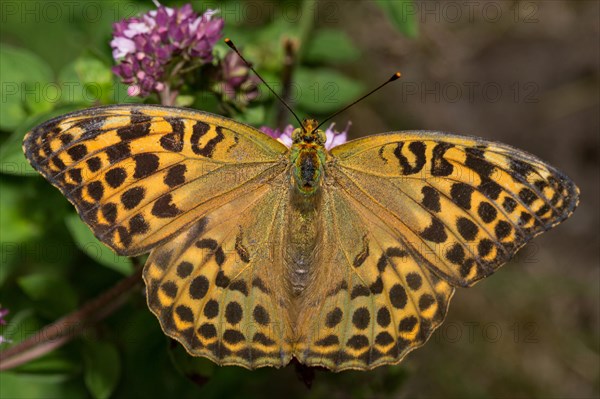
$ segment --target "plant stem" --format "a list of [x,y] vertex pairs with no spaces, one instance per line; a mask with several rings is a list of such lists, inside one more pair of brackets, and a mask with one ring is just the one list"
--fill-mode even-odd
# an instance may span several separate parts
[[[284,61],[281,81],[282,79],[282,88],[281,95],[282,101],[286,103],[290,101],[291,90],[293,79],[293,73],[296,63],[296,51],[293,40],[286,39],[284,46]],[[280,102],[277,110],[276,126],[283,131],[288,122],[289,112],[283,103]]]
[[127,296],[133,288],[141,283],[142,267],[138,266],[132,275],[127,277],[94,299],[86,303],[76,311],[44,327],[35,334],[16,345],[0,353],[0,371],[11,369],[43,355],[63,345],[81,333],[87,328],[103,319],[123,305]]
[[163,105],[170,106],[174,106],[178,95],[178,91],[174,90],[172,91],[170,86],[167,82],[163,90],[159,92],[159,96],[161,104]]
[[[310,40],[314,30],[314,25],[318,4],[318,2],[311,0],[304,0],[302,6],[299,33],[299,39],[297,44],[288,38],[284,44],[284,62],[282,74],[282,85],[281,98],[286,102],[290,101],[291,88],[293,80],[293,74],[295,67],[301,63],[305,50],[308,46]],[[287,109],[284,105],[280,103],[276,115],[276,126],[283,130],[287,124],[289,114]]]
[[318,1],[312,0],[305,0],[302,4],[302,8],[301,13],[302,17],[300,21],[300,37],[299,35],[300,42],[296,52],[297,54],[297,62],[300,63],[304,56],[307,47],[314,32],[314,23],[317,16],[319,4]]

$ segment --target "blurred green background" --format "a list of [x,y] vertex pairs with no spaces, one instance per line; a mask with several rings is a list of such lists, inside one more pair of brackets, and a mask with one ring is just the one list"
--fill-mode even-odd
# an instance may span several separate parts
[[[473,398],[504,397],[591,398],[600,396],[599,165],[600,161],[599,82],[599,1],[483,1],[479,2],[325,1],[316,2],[230,1],[191,2],[196,11],[219,7],[225,22],[225,36],[231,37],[268,81],[277,86],[283,65],[283,39],[292,37],[300,46],[291,99],[297,113],[322,118],[400,70],[403,78],[334,119],[340,129],[352,120],[351,138],[392,130],[426,129],[474,135],[510,144],[535,154],[566,172],[581,188],[581,204],[572,218],[556,229],[534,240],[497,274],[472,288],[457,291],[446,321],[425,346],[411,354],[399,365],[362,372],[330,373],[319,369],[309,390],[293,367],[249,371],[235,367],[218,367],[206,360],[189,358],[179,346],[165,337],[147,308],[141,288],[118,311],[64,347],[19,368],[0,373],[0,398],[260,397],[356,398],[449,397]],[[28,166],[21,152],[22,137],[29,128],[57,114],[94,105],[132,101],[111,73],[111,23],[154,8],[150,1],[3,1],[0,5],[0,245],[0,305],[11,310],[0,334],[16,343],[109,288],[132,271],[131,260],[119,258],[96,241],[61,194]],[[238,117],[254,125],[274,124],[277,105],[267,94]],[[215,102],[203,95],[193,99],[193,107],[218,111]],[[162,2],[177,7],[184,2]]]

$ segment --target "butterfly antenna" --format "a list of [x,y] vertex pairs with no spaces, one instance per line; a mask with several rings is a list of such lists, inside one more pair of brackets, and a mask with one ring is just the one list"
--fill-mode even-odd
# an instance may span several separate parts
[[313,131],[316,131],[317,129],[336,116],[369,96],[385,86],[390,83],[400,78],[402,73],[397,72],[393,75],[386,81],[368,93],[362,96],[348,105],[334,113],[322,121]]
[[235,52],[246,65],[247,67],[251,69],[254,73],[278,100],[288,109],[298,122],[300,127],[304,125],[301,121],[291,108],[267,83],[253,67],[252,64],[247,61],[229,38],[227,38],[224,40],[228,47],[229,47]]

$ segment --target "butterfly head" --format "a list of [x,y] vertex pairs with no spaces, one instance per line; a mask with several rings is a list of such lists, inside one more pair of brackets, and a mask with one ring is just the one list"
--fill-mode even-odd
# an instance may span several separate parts
[[326,141],[326,136],[325,132],[317,128],[319,124],[315,119],[304,119],[301,127],[294,130],[292,137],[294,144],[314,144],[324,146]]

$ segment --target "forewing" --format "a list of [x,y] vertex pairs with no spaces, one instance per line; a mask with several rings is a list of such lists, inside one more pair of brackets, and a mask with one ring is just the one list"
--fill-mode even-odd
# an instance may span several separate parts
[[307,288],[298,323],[300,331],[296,354],[302,363],[314,366],[322,366],[338,371],[348,369],[370,369],[386,364],[397,364],[408,352],[424,344],[435,329],[441,324],[454,289],[424,266],[420,254],[413,252],[400,235],[387,225],[383,218],[373,213],[350,196],[339,186],[328,187],[323,213],[325,224],[320,256],[322,260],[313,283]]
[[181,342],[190,354],[206,357],[221,365],[235,365],[251,368],[266,366],[282,367],[290,361],[292,353],[288,295],[286,289],[282,244],[288,195],[284,177],[280,176],[270,185],[264,185],[245,196],[234,200],[215,209],[188,229],[152,251],[144,271],[149,307],[158,318],[165,333]]
[[478,280],[492,273],[514,255],[516,251],[532,238],[558,224],[570,216],[577,205],[579,190],[571,180],[558,170],[530,154],[506,145],[472,138],[428,132],[405,132],[384,134],[350,142],[331,150],[333,161],[328,164],[328,172],[337,186],[344,187],[346,193],[374,213],[382,216],[386,222],[403,240],[411,252],[420,254],[423,258],[421,264],[456,286],[470,286]]
[[89,109],[53,119],[37,127],[26,135],[23,146],[25,154],[32,165],[65,195],[98,238],[121,255],[133,255],[142,253],[167,240],[181,229],[196,221],[216,206],[253,190],[281,173],[284,168],[286,147],[253,128],[216,115],[178,108],[144,105],[121,105]]

